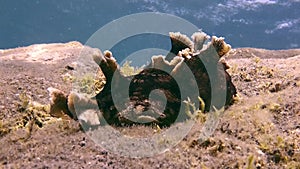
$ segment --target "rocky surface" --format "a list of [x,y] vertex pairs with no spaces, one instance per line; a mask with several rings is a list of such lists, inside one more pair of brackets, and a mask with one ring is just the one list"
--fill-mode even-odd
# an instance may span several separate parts
[[[299,104],[300,84],[299,66],[300,62],[300,49],[274,51],[248,48],[234,49],[230,52],[227,60],[231,66],[229,72],[241,98],[238,102],[226,110],[216,130],[211,137],[200,144],[194,141],[199,135],[202,127],[201,123],[197,123],[188,135],[179,144],[163,153],[153,157],[134,159],[114,154],[94,143],[80,128],[78,123],[66,117],[61,118],[51,117],[48,112],[50,102],[47,87],[55,87],[68,94],[72,88],[72,74],[76,66],[72,63],[76,61],[83,47],[78,41],[64,44],[43,44],[7,50],[0,50],[0,140],[1,144],[0,155],[0,162],[1,168],[247,168],[300,168],[300,152],[300,108]],[[128,127],[118,128],[122,133],[133,136],[153,135],[158,129],[153,126],[132,126]]]

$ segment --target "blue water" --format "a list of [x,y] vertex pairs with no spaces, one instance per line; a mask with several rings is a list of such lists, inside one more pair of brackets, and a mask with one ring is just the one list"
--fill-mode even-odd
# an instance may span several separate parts
[[[0,0],[0,49],[19,47],[39,43],[66,42],[76,40],[85,43],[92,34],[104,25],[123,16],[139,12],[160,12],[172,14],[183,18],[196,25],[208,34],[226,37],[226,41],[234,47],[252,47],[272,49],[279,49],[300,48],[300,0],[219,0],[192,0],[188,1],[176,0],[103,0],[72,0],[67,1],[55,0]],[[162,48],[168,48],[167,44]]]

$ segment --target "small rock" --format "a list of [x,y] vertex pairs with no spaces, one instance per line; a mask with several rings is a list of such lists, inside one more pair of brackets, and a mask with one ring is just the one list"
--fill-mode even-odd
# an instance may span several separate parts
[[65,68],[69,70],[74,70],[74,67],[70,65],[65,66]]
[[107,155],[109,153],[105,150],[102,150],[101,153],[101,155]]
[[47,56],[49,57],[44,57],[43,60],[46,61],[52,61],[53,59],[54,58]]
[[265,155],[261,150],[257,150],[257,153],[260,155],[264,156]]
[[110,161],[108,162],[108,166],[112,165],[113,163],[114,162]]
[[78,144],[82,147],[86,145],[86,141],[84,140],[82,141]]
[[102,157],[100,157],[99,159],[98,157],[98,162],[106,162],[108,160]]
[[236,146],[235,149],[240,151],[241,150],[243,149],[239,146]]
[[277,83],[268,90],[271,92],[277,92],[281,90],[281,88],[282,88],[280,83],[279,82]]
[[262,165],[258,163],[257,163],[255,167],[258,169],[262,168]]

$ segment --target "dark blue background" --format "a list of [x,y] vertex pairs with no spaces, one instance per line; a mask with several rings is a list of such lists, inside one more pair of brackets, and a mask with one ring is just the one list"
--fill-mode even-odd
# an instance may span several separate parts
[[[52,0],[1,0],[0,5],[0,48],[3,49],[39,43],[66,42],[75,40],[84,43],[94,32],[107,23],[126,15],[141,12],[161,12],[173,14],[186,19],[196,25],[209,35],[225,36],[226,41],[234,47],[252,47],[272,49],[278,49],[299,48],[300,36],[300,3],[296,0],[285,1],[277,0],[244,0],[240,1],[232,0],[211,1],[205,0],[192,0],[188,1],[176,0],[109,0],[74,0],[70,1]],[[133,40],[130,45],[134,44]],[[155,42],[154,46],[158,45]]]

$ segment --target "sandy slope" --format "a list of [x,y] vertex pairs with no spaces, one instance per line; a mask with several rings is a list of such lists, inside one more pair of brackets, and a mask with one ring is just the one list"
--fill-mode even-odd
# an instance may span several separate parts
[[[259,167],[264,168],[300,168],[300,101],[299,97],[300,93],[300,49],[274,51],[248,48],[234,49],[227,59],[231,66],[230,73],[242,99],[226,110],[214,134],[202,144],[198,144],[192,141],[199,136],[202,125],[197,123],[187,137],[176,146],[162,154],[149,158],[133,159],[116,155],[96,145],[85,133],[81,131],[78,123],[68,119],[59,119],[51,117],[46,113],[49,96],[47,92],[47,87],[56,87],[68,93],[72,88],[70,76],[77,66],[73,64],[83,47],[78,41],[64,44],[44,44],[0,51],[0,140],[1,144],[0,153],[0,166],[6,168],[100,168],[233,168]],[[157,129],[151,127],[136,126],[129,128],[118,129],[127,134],[142,136],[153,134]],[[31,100],[43,104],[40,109],[29,109]],[[28,130],[32,132],[28,136]]]

